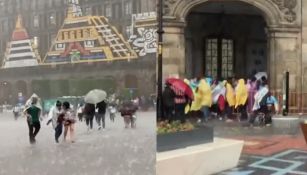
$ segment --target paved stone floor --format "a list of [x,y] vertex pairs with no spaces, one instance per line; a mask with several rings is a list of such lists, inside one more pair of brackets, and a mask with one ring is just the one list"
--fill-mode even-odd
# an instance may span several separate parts
[[243,155],[242,156],[238,167],[218,174],[222,175],[300,175],[307,175],[307,151],[304,151],[292,149],[288,149],[279,153],[268,156]]
[[245,123],[234,122],[228,123],[216,120],[212,120],[207,125],[214,127],[214,132],[216,137],[220,137],[233,139],[244,140],[244,145],[239,164],[236,168],[219,173],[221,175],[293,175],[307,175],[307,146],[299,126],[294,134],[286,134],[282,131],[276,132],[272,126],[264,127],[250,127]]

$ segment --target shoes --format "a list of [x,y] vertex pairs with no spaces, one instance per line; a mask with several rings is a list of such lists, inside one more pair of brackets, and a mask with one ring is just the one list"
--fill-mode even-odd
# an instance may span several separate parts
[[98,130],[101,130],[101,126],[100,127],[99,125]]
[[201,123],[201,119],[199,119],[198,118],[197,123]]

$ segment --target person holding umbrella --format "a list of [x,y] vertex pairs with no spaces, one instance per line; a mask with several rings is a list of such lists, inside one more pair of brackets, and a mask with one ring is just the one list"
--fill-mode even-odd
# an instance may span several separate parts
[[106,100],[107,94],[105,91],[97,89],[94,89],[87,93],[85,97],[84,98],[85,103],[84,113],[86,117],[86,123],[88,127],[88,130],[93,128],[93,120],[95,113],[95,105],[105,100]]
[[174,102],[175,104],[174,108],[175,112],[175,119],[173,120],[180,120],[183,124],[185,121],[185,108],[187,104],[191,103],[191,99],[192,101],[194,97],[192,89],[190,88],[188,84],[186,84],[183,80],[175,78],[168,78],[166,82],[168,85],[169,83],[171,88],[175,94]]
[[86,124],[88,128],[88,131],[93,129],[93,121],[95,113],[95,106],[94,104],[86,103],[84,109],[84,115],[86,120]]
[[103,129],[105,129],[105,112],[106,114],[107,103],[104,101],[101,102],[97,103],[96,106],[97,111],[96,115],[95,115],[98,126],[98,130],[102,129],[101,128],[101,122],[102,124]]

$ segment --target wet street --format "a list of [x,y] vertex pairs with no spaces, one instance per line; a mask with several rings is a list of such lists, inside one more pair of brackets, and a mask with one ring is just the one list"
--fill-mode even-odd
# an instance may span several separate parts
[[94,175],[98,174],[127,175],[151,175],[155,174],[155,156],[156,152],[155,133],[155,112],[139,112],[138,116],[136,129],[124,129],[124,124],[122,119],[118,114],[115,119],[115,123],[111,123],[107,113],[106,120],[106,129],[98,131],[95,124],[94,130],[88,133],[86,127],[85,122],[78,122],[76,126],[76,143],[63,143],[55,144],[54,137],[54,132],[51,125],[46,126],[46,119],[41,124],[41,129],[36,138],[37,142],[36,145],[30,145],[28,138],[28,129],[25,118],[19,118],[16,122],[13,118],[12,113],[0,113],[0,151],[0,175],[21,175],[25,174],[38,175],[60,175],[64,174],[75,175]]

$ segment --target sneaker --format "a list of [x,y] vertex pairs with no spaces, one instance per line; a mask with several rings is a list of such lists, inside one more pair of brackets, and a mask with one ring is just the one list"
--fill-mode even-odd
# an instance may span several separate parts
[[221,117],[219,117],[219,120],[222,121],[224,119]]
[[100,127],[99,125],[98,130],[101,130],[101,126]]
[[201,119],[199,119],[198,118],[197,123],[201,123]]

